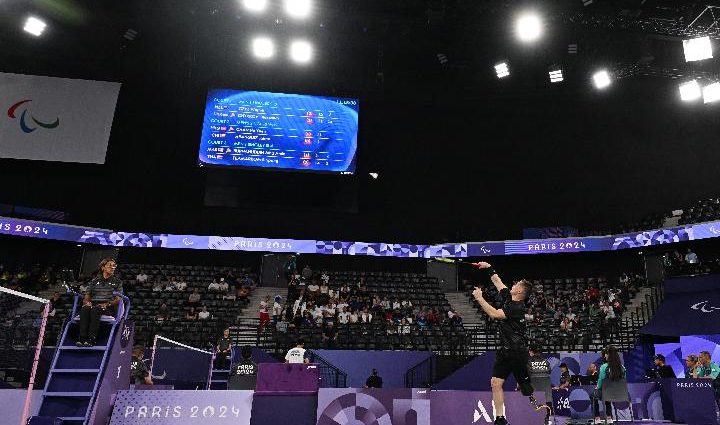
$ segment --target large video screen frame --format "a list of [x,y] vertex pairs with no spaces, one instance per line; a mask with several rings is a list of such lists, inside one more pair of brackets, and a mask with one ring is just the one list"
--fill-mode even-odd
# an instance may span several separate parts
[[356,171],[358,151],[359,117],[360,103],[359,99],[337,97],[222,89],[209,89],[205,107],[202,133],[198,154],[198,166],[231,169],[286,171],[352,175]]

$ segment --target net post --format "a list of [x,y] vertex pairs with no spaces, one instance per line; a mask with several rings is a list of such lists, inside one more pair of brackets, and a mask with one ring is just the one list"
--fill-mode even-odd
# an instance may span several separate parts
[[158,336],[157,334],[154,336],[153,345],[151,357],[150,372],[152,374],[154,363],[156,350],[157,346]]
[[33,362],[23,409],[22,419],[20,425],[25,425],[29,418],[30,405],[34,386],[37,369],[43,344],[45,331],[49,313],[50,303],[46,301],[42,313],[42,318],[35,352]]

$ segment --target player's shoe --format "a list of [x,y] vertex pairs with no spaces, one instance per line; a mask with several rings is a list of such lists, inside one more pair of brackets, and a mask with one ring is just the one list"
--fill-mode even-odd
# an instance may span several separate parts
[[529,396],[529,400],[531,404],[536,411],[538,411],[542,409],[550,409],[550,407],[546,405],[540,405],[534,397],[533,395]]
[[509,423],[505,417],[504,416],[502,417],[496,417],[495,422],[494,420],[494,425],[508,425]]

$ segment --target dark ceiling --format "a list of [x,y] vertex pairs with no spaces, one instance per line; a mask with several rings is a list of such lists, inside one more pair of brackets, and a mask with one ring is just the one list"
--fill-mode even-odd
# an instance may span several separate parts
[[[314,17],[302,25],[285,20],[279,13],[258,17],[245,15],[238,0],[31,0],[0,1],[0,71],[123,82],[105,166],[89,166],[2,160],[3,180],[0,201],[69,211],[74,223],[129,230],[406,242],[519,238],[523,226],[572,225],[587,229],[608,228],[718,194],[720,107],[679,102],[676,84],[690,77],[714,80],[720,71],[716,60],[686,65],[680,41],[684,33],[716,33],[706,15],[688,31],[687,27],[709,2],[640,0],[610,1],[596,0],[586,7],[581,0],[547,1],[413,0],[317,0]],[[225,173],[195,167],[205,93],[211,87],[360,97],[361,119],[359,171],[355,177],[240,171]],[[248,38],[260,31],[285,41],[299,34],[315,42],[318,57],[310,67],[298,67],[281,60],[259,64],[247,53]],[[512,32],[512,17],[525,8],[541,12],[546,26],[544,39],[530,47],[518,43]],[[48,32],[38,39],[22,33],[22,19],[32,12],[49,20]],[[617,79],[610,89],[599,93],[590,84],[590,74],[601,66],[610,69]],[[206,197],[208,186],[233,187],[224,207]],[[550,85],[546,72],[553,63],[563,67],[564,84]],[[501,59],[510,63],[512,75],[503,81],[495,78],[493,65]],[[132,42],[122,37],[129,28],[139,32]],[[369,180],[367,172],[379,172],[380,180]],[[437,54],[447,55],[448,62],[441,65]],[[577,53],[568,53],[569,44],[577,44]]]

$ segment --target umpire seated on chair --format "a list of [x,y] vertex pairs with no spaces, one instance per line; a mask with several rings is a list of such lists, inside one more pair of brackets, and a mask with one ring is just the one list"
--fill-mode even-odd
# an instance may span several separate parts
[[252,348],[249,346],[243,346],[241,350],[241,360],[231,367],[228,382],[228,390],[253,390],[256,388],[257,376],[257,365],[252,359]]
[[120,297],[114,295],[114,293],[123,291],[122,281],[114,275],[117,265],[116,260],[109,258],[104,258],[99,265],[99,272],[96,277],[91,280],[87,287],[80,311],[79,330],[78,342],[75,344],[80,347],[90,347],[96,344],[97,336],[102,315],[114,316],[116,308],[120,301]]

